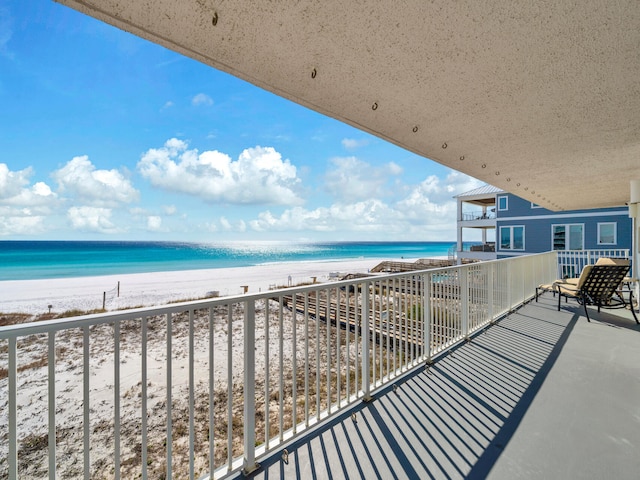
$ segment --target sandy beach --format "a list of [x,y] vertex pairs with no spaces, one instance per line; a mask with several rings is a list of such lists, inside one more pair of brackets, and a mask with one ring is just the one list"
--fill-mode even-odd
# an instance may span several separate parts
[[[104,296],[106,310],[113,310],[156,305],[183,300],[195,299],[213,295],[224,296],[242,294],[246,285],[248,293],[256,293],[279,287],[292,286],[304,283],[328,281],[349,273],[365,273],[385,259],[368,258],[343,261],[279,263],[245,267],[159,272],[57,279],[6,281],[0,282],[0,312],[36,314],[48,313],[50,304],[52,312],[60,313],[75,309],[88,311],[102,308]],[[406,259],[402,261],[412,262],[416,259]]]

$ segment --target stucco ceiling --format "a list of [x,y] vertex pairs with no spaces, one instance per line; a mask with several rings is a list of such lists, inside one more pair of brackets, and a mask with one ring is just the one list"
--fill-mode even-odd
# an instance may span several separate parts
[[554,210],[623,205],[629,198],[629,180],[640,179],[640,5],[637,0],[532,1],[370,0],[278,1],[268,0],[58,0],[64,4],[250,82],[265,89],[378,136],[414,152]]

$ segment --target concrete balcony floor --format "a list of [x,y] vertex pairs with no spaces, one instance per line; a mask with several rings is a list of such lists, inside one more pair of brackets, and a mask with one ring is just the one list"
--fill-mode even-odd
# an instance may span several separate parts
[[399,381],[396,390],[390,388],[377,392],[374,401],[361,404],[330,423],[322,425],[288,445],[288,463],[283,462],[280,450],[261,462],[261,468],[251,477],[263,479],[291,478],[314,479],[436,479],[483,478],[511,480],[516,478],[547,479],[592,478],[636,479],[640,470],[640,326],[636,325],[629,311],[590,309],[591,323],[587,323],[583,308],[574,302],[563,303],[560,313],[552,293],[546,293],[538,301],[526,305],[436,362],[427,372],[423,367]]

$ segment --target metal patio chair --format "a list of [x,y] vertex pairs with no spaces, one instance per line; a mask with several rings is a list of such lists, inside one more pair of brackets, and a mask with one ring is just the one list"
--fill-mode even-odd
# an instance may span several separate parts
[[[587,319],[590,322],[587,306],[592,305],[597,306],[599,313],[602,308],[624,308],[629,307],[637,324],[640,324],[633,307],[633,289],[623,290],[623,284],[630,268],[630,260],[622,259],[602,258],[594,265],[588,265],[584,267],[578,279],[568,279],[558,280],[552,284],[552,290],[558,294],[558,311],[560,310],[562,296],[567,300],[571,298],[576,299],[578,303],[583,305]],[[628,302],[624,297],[626,293],[629,297]],[[539,286],[544,290],[546,286]]]

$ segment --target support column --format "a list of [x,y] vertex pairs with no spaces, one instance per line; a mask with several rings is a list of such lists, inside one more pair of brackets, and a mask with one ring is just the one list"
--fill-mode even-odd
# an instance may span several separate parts
[[[637,279],[639,274],[640,252],[640,235],[638,217],[640,206],[640,180],[631,180],[630,185],[629,218],[631,216],[632,224],[632,243],[631,256],[632,264],[631,277]],[[640,282],[635,283],[634,295],[636,299],[640,299]]]

